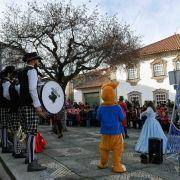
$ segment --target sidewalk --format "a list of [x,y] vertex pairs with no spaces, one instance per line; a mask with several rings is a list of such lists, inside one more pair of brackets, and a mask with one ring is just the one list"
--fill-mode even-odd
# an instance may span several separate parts
[[180,179],[178,175],[179,166],[177,162],[172,162],[165,160],[162,165],[149,164],[145,165],[140,163],[140,159],[138,154],[134,152],[134,147],[136,142],[139,135],[139,130],[130,129],[129,134],[130,138],[127,140],[125,140],[125,151],[123,155],[122,162],[127,166],[127,172],[123,174],[116,174],[111,172],[111,168],[100,170],[96,167],[99,159],[98,148],[98,144],[100,140],[100,135],[98,132],[98,128],[89,128],[77,127],[69,128],[67,132],[64,133],[64,137],[60,139],[57,138],[57,136],[53,135],[49,132],[49,127],[45,126],[41,126],[41,130],[43,137],[47,140],[48,146],[42,154],[37,154],[37,158],[39,159],[39,162],[48,167],[47,170],[40,172],[35,172],[31,173],[26,171],[27,167],[24,163],[24,159],[15,159],[9,154],[0,154],[0,160],[9,172],[12,178],[19,180],[42,180],[65,179],[65,180],[82,179],[112,180],[177,180]]

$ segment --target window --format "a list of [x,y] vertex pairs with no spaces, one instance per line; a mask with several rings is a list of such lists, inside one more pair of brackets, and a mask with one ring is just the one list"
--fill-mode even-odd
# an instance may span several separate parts
[[126,72],[127,77],[126,81],[132,85],[132,86],[136,86],[137,84],[140,80],[140,64],[134,64],[136,65],[131,65],[126,67],[127,71]]
[[130,80],[139,78],[138,77],[138,71],[136,67],[131,67],[133,68],[129,68],[128,71],[128,79]]
[[154,76],[156,77],[160,76],[164,76],[164,71],[163,64],[154,64],[153,67]]
[[152,93],[154,93],[154,100],[156,105],[165,104],[167,103],[168,97],[168,91],[167,90],[159,89],[157,90],[156,90]]
[[166,77],[167,73],[167,61],[166,61],[162,59],[155,59],[151,64],[152,75],[152,79],[154,79],[158,82],[160,83],[163,82]]
[[141,93],[137,91],[133,91],[129,93],[128,96],[128,101],[132,103],[138,103],[139,105],[143,104],[141,102]]
[[174,70],[180,70],[180,55],[177,56],[177,57],[173,59],[173,62]]

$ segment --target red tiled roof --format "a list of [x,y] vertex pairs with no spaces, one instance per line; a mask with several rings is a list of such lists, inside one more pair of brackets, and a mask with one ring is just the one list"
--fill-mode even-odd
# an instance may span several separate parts
[[140,57],[145,57],[149,55],[153,55],[161,53],[170,52],[180,50],[180,34],[177,34],[173,35],[169,37],[154,43],[146,46],[140,49],[139,54],[140,52]]

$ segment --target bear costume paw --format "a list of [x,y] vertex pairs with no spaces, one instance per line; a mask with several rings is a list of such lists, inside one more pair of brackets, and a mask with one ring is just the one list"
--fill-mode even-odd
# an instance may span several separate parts
[[117,167],[113,167],[112,171],[116,173],[123,173],[127,171],[125,165],[121,164]]
[[100,169],[104,169],[108,167],[107,164],[104,164],[104,165],[101,163],[100,163],[96,166]]

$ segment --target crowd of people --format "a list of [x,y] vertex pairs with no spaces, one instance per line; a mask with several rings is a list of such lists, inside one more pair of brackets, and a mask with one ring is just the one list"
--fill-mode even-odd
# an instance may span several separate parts
[[[65,104],[66,117],[67,121],[67,126],[84,126],[88,127],[93,126],[100,126],[100,124],[96,117],[97,112],[99,105],[97,104],[91,106],[88,104],[84,104],[81,102],[78,103],[76,102],[73,103],[70,99],[68,99]],[[124,121],[122,121],[123,126],[124,126],[126,137],[128,138],[127,132],[127,128],[142,129],[142,127],[145,122],[146,118],[145,116],[141,117],[139,115],[147,109],[147,100],[142,107],[137,101],[131,102],[127,100],[124,101],[124,97],[120,95],[118,103],[121,107],[126,117]],[[163,131],[168,132],[169,130],[170,122],[172,111],[172,107],[169,107],[165,104],[161,104],[156,107],[156,119],[158,120],[161,125],[163,129]]]
[[[127,127],[130,128],[141,129],[144,123],[145,123],[146,117],[140,117],[140,114],[146,110],[147,108],[147,102],[149,101],[145,101],[144,105],[142,106],[140,106],[138,102],[135,101],[131,103],[126,100],[125,102],[126,104],[126,113]],[[169,130],[170,120],[172,112],[172,109],[167,107],[165,104],[161,104],[156,107],[156,119],[158,120],[162,127],[164,131],[168,132]]]
[[96,104],[92,106],[91,107],[88,103],[84,104],[82,102],[76,103],[77,102],[72,103],[70,99],[68,99],[65,104],[67,126],[84,126],[89,127],[94,126],[98,126],[100,125],[97,119],[96,118],[97,111],[99,106],[100,105]]

